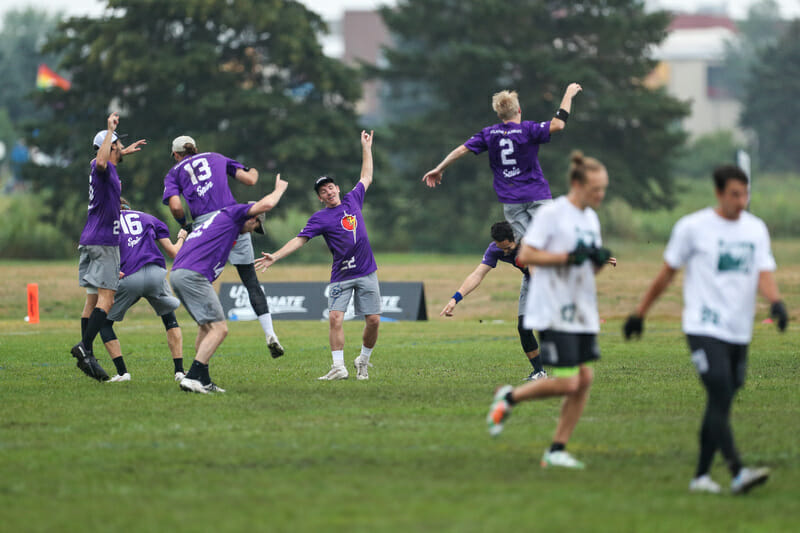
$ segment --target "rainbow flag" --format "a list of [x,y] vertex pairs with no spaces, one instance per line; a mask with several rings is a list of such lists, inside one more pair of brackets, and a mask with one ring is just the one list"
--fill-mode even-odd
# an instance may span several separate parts
[[71,85],[70,81],[58,75],[45,64],[40,64],[37,72],[36,85],[38,89],[43,90],[49,89],[55,86],[60,88],[65,91],[69,90]]

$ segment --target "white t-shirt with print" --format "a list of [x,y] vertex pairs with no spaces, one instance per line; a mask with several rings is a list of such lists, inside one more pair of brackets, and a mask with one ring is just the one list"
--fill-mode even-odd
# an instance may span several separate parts
[[[542,330],[547,329],[572,333],[599,333],[599,321],[593,263],[588,260],[580,265],[534,266],[525,310],[524,327],[528,329]],[[588,207],[582,210],[573,205],[564,195],[551,203],[540,208],[524,236],[523,243],[541,250],[554,253],[572,252],[580,242],[585,246],[602,246],[599,220],[594,210]]]
[[771,250],[767,227],[761,219],[744,211],[736,221],[728,220],[717,214],[713,208],[707,208],[681,218],[675,225],[664,253],[665,262],[674,269],[686,267],[683,293],[684,303],[682,327],[685,334],[709,336],[734,344],[746,344],[751,341],[759,274],[763,271],[775,271],[776,265]]

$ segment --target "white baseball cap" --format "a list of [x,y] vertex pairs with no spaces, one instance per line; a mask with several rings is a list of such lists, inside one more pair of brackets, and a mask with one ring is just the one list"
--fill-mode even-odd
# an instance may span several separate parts
[[176,152],[180,153],[185,151],[185,145],[189,144],[196,147],[197,146],[195,141],[191,136],[183,135],[176,138],[172,141],[172,152]]
[[[106,137],[108,130],[101,130],[94,136],[93,143],[93,147],[96,151],[101,146]],[[120,139],[118,138],[124,137],[124,135],[120,135],[113,131],[112,142],[113,143]]]

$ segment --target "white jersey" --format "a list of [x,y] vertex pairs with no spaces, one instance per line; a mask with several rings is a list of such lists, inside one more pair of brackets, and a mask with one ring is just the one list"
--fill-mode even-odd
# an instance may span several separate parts
[[[525,310],[524,327],[528,329],[543,330],[548,329],[572,333],[599,333],[599,321],[593,263],[588,260],[580,265],[534,266]],[[579,244],[600,247],[602,243],[598,218],[594,210],[588,207],[582,210],[573,205],[564,195],[551,203],[540,208],[523,238],[523,243],[541,250],[554,253],[572,252]]]
[[770,240],[767,228],[762,220],[745,211],[734,221],[723,218],[712,208],[707,208],[681,218],[675,225],[663,257],[669,266],[676,269],[686,266],[683,295],[684,303],[682,326],[685,334],[709,336],[734,344],[748,344],[751,340],[759,276],[761,271],[774,271],[776,266],[770,247]]

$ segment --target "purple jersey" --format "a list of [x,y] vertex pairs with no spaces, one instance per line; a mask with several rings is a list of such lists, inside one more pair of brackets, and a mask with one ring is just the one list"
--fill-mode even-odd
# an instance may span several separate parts
[[498,247],[496,243],[492,242],[485,251],[482,263],[494,268],[496,267],[498,260],[512,265],[521,271],[525,277],[529,277],[529,271],[527,267],[518,263],[517,259],[520,248],[519,245],[510,253],[506,254],[502,249]]
[[524,203],[552,198],[548,182],[544,177],[538,158],[539,145],[550,141],[550,122],[541,122],[523,121],[519,123],[512,122],[496,124],[485,128],[465,142],[464,146],[476,154],[488,150],[490,165],[494,175],[493,185],[500,203],[513,204]]
[[236,204],[222,209],[192,231],[179,251],[171,270],[184,269],[192,270],[203,275],[212,283],[222,272],[230,254],[231,250],[241,231],[243,224],[251,217],[248,212],[252,204]]
[[331,283],[363,277],[377,270],[376,264],[361,211],[366,190],[360,181],[352,191],[343,196],[341,204],[334,208],[326,208],[314,213],[298,236],[310,239],[318,235],[323,236],[333,256]]
[[192,219],[237,203],[232,194],[228,182],[228,176],[234,177],[237,169],[245,169],[244,165],[217,153],[208,152],[194,155],[186,158],[175,165],[167,174],[164,181],[165,188],[163,198],[163,204],[169,205],[169,197],[183,195],[189,208]]
[[131,210],[122,210],[120,216],[120,227],[121,231],[120,246],[120,269],[126,276],[135,273],[145,265],[152,263],[166,269],[165,260],[156,243],[158,239],[169,238],[170,234],[167,225],[153,216],[142,212]]
[[114,164],[107,162],[106,171],[101,171],[96,168],[96,163],[94,159],[91,163],[91,171],[89,177],[89,201],[87,221],[80,237],[79,244],[84,245],[95,245],[118,246],[120,241],[119,227],[121,183]]

